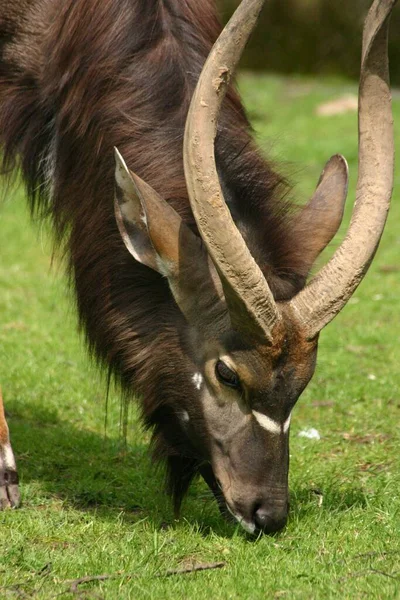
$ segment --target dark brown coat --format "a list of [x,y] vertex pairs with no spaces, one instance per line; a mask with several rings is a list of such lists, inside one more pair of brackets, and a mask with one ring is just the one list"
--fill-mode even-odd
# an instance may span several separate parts
[[[81,324],[93,353],[121,382],[128,398],[134,391],[142,397],[145,422],[155,430],[156,456],[168,458],[171,476],[170,485],[178,504],[203,457],[193,441],[187,438],[175,417],[174,406],[184,407],[188,403],[187,382],[193,368],[185,342],[187,326],[172,297],[166,279],[133,259],[127,252],[117,229],[113,211],[114,177],[113,146],[118,146],[129,167],[161,194],[196,232],[183,174],[182,147],[184,126],[191,95],[205,60],[220,30],[213,0],[27,0],[9,8],[10,0],[0,0],[0,140],[4,149],[3,168],[7,172],[20,160],[32,211],[51,218],[58,241],[66,251]],[[290,298],[303,286],[309,265],[301,259],[300,241],[291,228],[289,207],[285,199],[286,185],[255,148],[243,108],[235,91],[230,91],[224,105],[216,145],[217,162],[224,193],[232,214],[277,299]]]

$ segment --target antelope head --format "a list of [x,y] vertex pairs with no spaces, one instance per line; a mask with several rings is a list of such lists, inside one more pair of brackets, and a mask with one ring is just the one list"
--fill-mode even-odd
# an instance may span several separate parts
[[[363,278],[375,253],[384,227],[392,191],[394,155],[390,92],[388,78],[387,37],[389,16],[396,0],[375,0],[365,23],[359,96],[359,171],[355,206],[346,238],[326,265],[293,299],[277,302],[260,268],[253,258],[225,203],[216,167],[214,147],[219,112],[228,84],[263,5],[263,0],[243,0],[213,48],[203,69],[190,105],[184,139],[184,169],[191,206],[201,238],[194,234],[173,209],[147,184],[127,168],[120,154],[116,150],[116,212],[120,231],[128,249],[137,260],[167,277],[174,300],[188,323],[188,340],[194,368],[190,374],[192,395],[183,411],[183,427],[210,467],[203,475],[214,490],[218,487],[228,510],[250,533],[278,531],[286,523],[288,512],[289,427],[292,409],[314,373],[319,333],[343,308]],[[334,156],[326,165],[314,196],[298,216],[298,227],[314,222],[318,234],[309,258],[314,260],[336,232],[341,221],[347,190],[347,164],[341,156]]]

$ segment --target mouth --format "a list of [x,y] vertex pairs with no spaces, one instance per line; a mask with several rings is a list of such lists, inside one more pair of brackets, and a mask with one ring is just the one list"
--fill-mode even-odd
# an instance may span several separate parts
[[257,536],[261,533],[270,534],[275,534],[284,528],[287,522],[289,505],[287,500],[275,498],[275,502],[271,502],[271,499],[258,504],[254,504],[253,510],[245,510],[246,516],[243,516],[237,509],[234,502],[230,503],[227,499],[220,479],[216,477],[210,464],[202,466],[201,473],[206,482],[212,491],[217,502],[221,515],[229,521],[238,523],[245,532],[252,536]]
[[231,508],[227,502],[225,502],[226,512],[226,516],[230,514],[236,522],[240,524],[243,529],[249,534],[253,536],[257,536],[261,533],[268,534],[275,534],[284,528],[287,522],[288,515],[286,510],[284,511],[280,511],[274,514],[271,510],[261,508],[256,511],[254,521],[245,518]]
[[255,523],[248,521],[238,514],[233,511],[232,510],[226,502],[226,507],[231,516],[235,519],[248,534],[253,535],[257,535],[259,532],[256,527]]

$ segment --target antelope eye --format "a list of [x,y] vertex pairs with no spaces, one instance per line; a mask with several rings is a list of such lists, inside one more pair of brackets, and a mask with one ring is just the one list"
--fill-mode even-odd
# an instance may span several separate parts
[[240,381],[238,375],[222,361],[218,360],[216,364],[215,369],[216,375],[220,382],[227,386],[238,389],[240,388]]

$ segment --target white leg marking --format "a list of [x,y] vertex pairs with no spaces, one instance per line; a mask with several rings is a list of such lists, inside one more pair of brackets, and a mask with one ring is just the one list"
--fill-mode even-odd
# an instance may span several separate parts
[[192,380],[197,390],[200,390],[203,382],[203,378],[201,374],[201,373],[198,372],[193,375]]
[[266,430],[271,433],[276,434],[281,433],[282,429],[281,424],[277,422],[263,414],[253,410],[252,412],[258,423]]
[[12,444],[8,443],[2,448],[3,452],[5,467],[11,469],[16,470],[16,464],[14,456],[11,445]]

